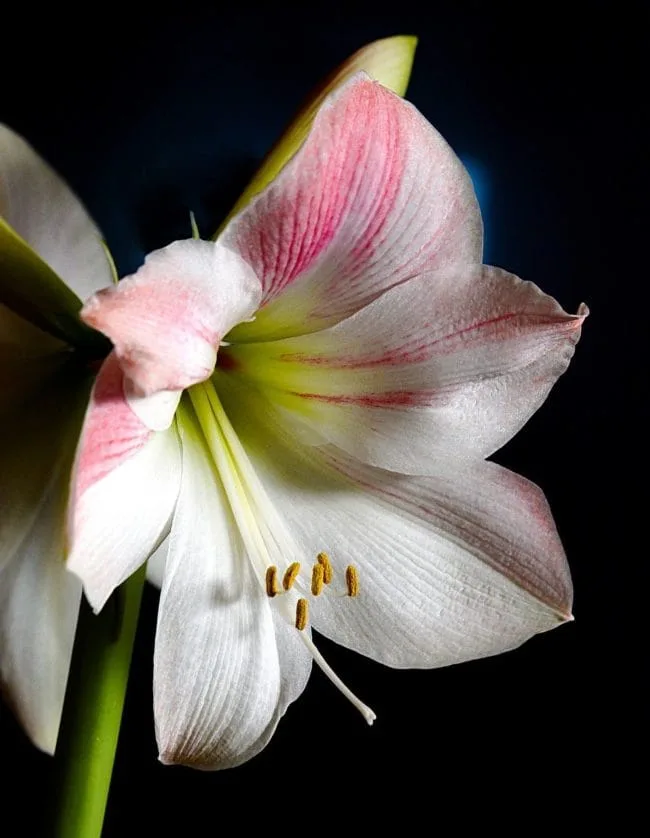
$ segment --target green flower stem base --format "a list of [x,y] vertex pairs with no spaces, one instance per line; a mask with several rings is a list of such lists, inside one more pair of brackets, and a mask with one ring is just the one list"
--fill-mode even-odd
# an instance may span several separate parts
[[57,798],[54,802],[57,813],[52,834],[57,838],[100,838],[115,756],[146,570],[144,566],[120,587],[99,615],[93,615],[86,603],[82,602],[56,758],[59,768],[60,782]]

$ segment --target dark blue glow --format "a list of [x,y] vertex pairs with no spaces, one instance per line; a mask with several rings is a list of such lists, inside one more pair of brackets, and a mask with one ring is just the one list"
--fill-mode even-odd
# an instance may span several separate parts
[[469,173],[475,189],[481,210],[484,224],[484,254],[483,258],[485,263],[491,264],[490,253],[490,245],[491,241],[490,232],[490,222],[492,195],[492,184],[490,174],[485,164],[476,158],[463,156],[461,158]]

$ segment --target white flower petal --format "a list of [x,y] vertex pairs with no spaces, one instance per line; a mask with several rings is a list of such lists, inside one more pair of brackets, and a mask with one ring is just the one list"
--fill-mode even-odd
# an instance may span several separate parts
[[67,284],[81,300],[113,281],[111,268],[98,230],[80,201],[60,177],[47,165],[27,142],[5,126],[0,125],[0,215]]
[[[321,451],[299,447],[265,426],[263,437],[253,436],[250,421],[244,435],[253,463],[267,491],[308,561],[320,551],[328,552],[339,579],[310,605],[313,626],[338,642],[389,665],[399,667],[429,667],[447,665],[508,650],[570,618],[571,586],[566,560],[548,506],[538,487],[492,463],[437,459],[428,477],[412,478],[366,466],[333,449]],[[347,564],[358,567],[361,593],[357,599],[335,595],[344,588],[343,573]],[[227,404],[237,428],[243,427]]]
[[149,558],[147,561],[147,581],[160,590],[162,587],[169,547],[169,536],[167,536]]
[[81,578],[87,598],[96,611],[100,610],[112,591],[137,569],[155,550],[167,533],[180,483],[180,455],[178,438],[174,427],[162,432],[151,432],[135,415],[126,402],[123,387],[123,375],[113,353],[103,364],[94,386],[78,448],[73,476],[68,519],[69,547],[68,568]]
[[570,362],[587,311],[583,306],[577,315],[568,315],[554,299],[540,291],[538,287],[500,269],[477,265],[454,272],[422,275],[391,289],[359,312],[329,329],[285,340],[227,347],[225,368],[249,378],[299,422],[356,457],[377,466],[408,473],[424,473],[435,452],[464,451],[472,456],[487,457],[509,440],[533,414]]
[[66,571],[63,556],[63,538],[68,470],[60,467],[44,492],[41,506],[10,562],[0,574],[0,687],[21,724],[35,745],[52,754],[56,744],[76,627],[81,590],[80,581]]
[[217,764],[214,768],[225,768],[240,765],[257,755],[268,744],[274,733],[280,720],[291,703],[299,698],[307,685],[311,672],[312,658],[294,626],[289,623],[273,609],[273,622],[276,634],[276,640],[280,670],[280,697],[273,717],[260,737],[237,755],[236,761],[228,764]]
[[172,526],[160,604],[154,666],[154,702],[157,736],[162,762],[181,763],[204,769],[228,768],[237,765],[254,755],[266,744],[286,707],[302,690],[309,674],[310,658],[293,629],[281,626],[276,634],[271,607],[260,580],[255,576],[207,451],[187,414],[179,418],[183,457],[181,489]]
[[[358,600],[343,608],[342,601],[331,597],[314,605],[313,625],[338,642],[395,667],[442,666],[500,653],[518,646],[537,633],[551,629],[570,618],[571,584],[564,553],[543,495],[535,486],[494,464],[481,462],[463,467],[452,463],[432,478],[405,478],[358,467],[355,475],[370,491],[351,500],[342,497],[319,517],[337,566],[350,563],[358,567],[362,592]],[[303,539],[315,543],[308,530],[310,516],[304,509]],[[310,515],[313,527],[319,514],[318,505]]]

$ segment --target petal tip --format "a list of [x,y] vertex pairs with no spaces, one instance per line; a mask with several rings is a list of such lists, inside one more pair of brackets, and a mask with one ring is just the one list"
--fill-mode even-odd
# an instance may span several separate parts
[[175,750],[171,747],[159,749],[158,760],[163,766],[178,766],[190,768],[201,771],[206,772],[218,770],[220,766],[209,761],[202,760],[199,756],[195,757],[185,755],[182,750]]
[[168,751],[163,751],[161,750],[158,755],[158,760],[162,765],[166,766],[175,765],[176,763],[172,756]]
[[393,41],[398,44],[401,44],[405,49],[409,62],[409,76],[410,74],[411,66],[413,62],[415,53],[419,43],[419,36],[412,34],[404,34],[391,37],[393,38],[386,39]]
[[550,628],[555,628],[561,625],[571,623],[575,621],[575,618],[569,607],[563,608],[560,606],[555,609],[553,613],[554,621]]
[[402,33],[386,37],[373,42],[362,48],[358,51],[357,55],[362,55],[373,48],[384,47],[396,47],[403,48],[411,59],[417,47],[419,40],[418,35]]
[[95,616],[100,613],[107,601],[112,591],[107,594],[104,590],[100,592],[91,585],[90,586],[82,568],[77,565],[82,564],[72,552],[66,559],[66,569],[82,583],[83,593]]
[[51,757],[55,757],[58,735],[58,729],[54,731],[50,730],[41,735],[34,734],[30,737],[34,745],[43,753]]
[[111,288],[98,291],[88,298],[84,303],[79,312],[79,318],[87,325],[96,329],[100,329],[101,323],[101,305],[102,299],[108,296],[107,291],[110,292]]

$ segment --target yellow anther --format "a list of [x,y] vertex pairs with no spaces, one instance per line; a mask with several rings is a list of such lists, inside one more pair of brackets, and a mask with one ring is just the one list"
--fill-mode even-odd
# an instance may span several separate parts
[[291,589],[300,571],[300,562],[292,562],[284,573],[282,584],[285,591],[287,591]]
[[315,564],[312,569],[311,591],[314,596],[318,596],[322,591],[324,583],[324,567],[320,564]]
[[273,566],[269,566],[266,570],[266,575],[265,579],[266,585],[266,592],[267,596],[272,597],[276,596],[280,591],[277,580],[277,567]]
[[347,594],[351,597],[356,597],[359,592],[358,574],[356,568],[352,565],[348,565],[345,571],[345,577],[347,588]]
[[308,603],[306,599],[300,598],[297,602],[296,608],[295,625],[296,628],[301,631],[305,629],[308,621]]
[[333,578],[333,570],[329,558],[328,554],[324,552],[320,552],[317,557],[318,563],[322,566],[323,570],[323,581],[325,585],[330,584]]

